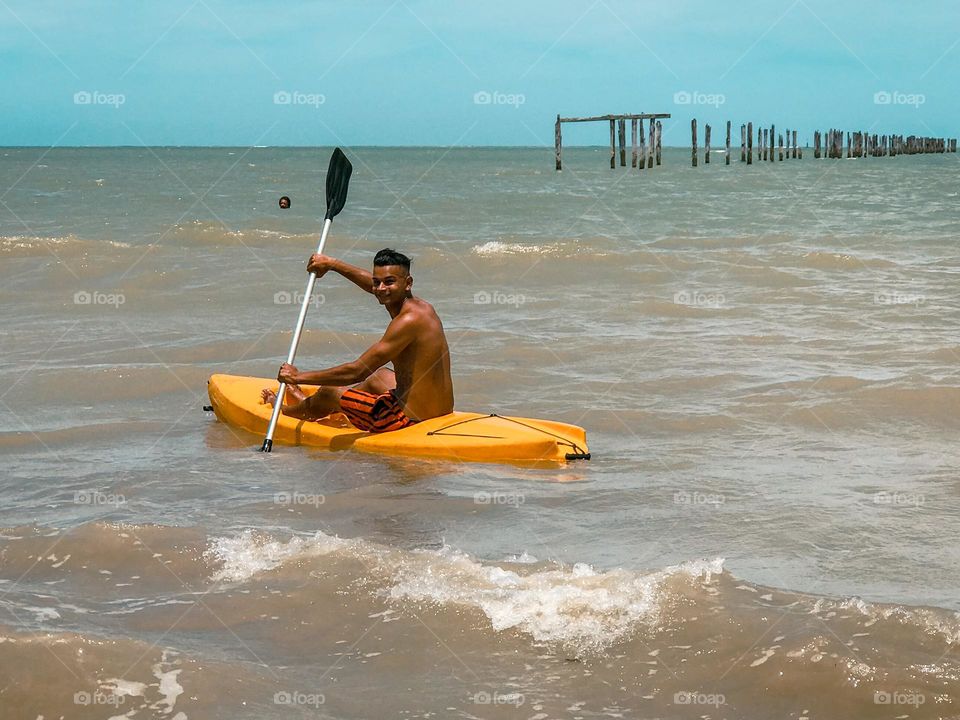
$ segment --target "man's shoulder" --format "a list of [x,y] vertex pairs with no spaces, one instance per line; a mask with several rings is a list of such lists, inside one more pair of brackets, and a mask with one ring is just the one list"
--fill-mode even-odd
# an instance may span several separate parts
[[413,297],[411,302],[405,303],[401,311],[401,315],[406,314],[413,320],[430,320],[437,317],[437,313],[431,304],[419,297]]

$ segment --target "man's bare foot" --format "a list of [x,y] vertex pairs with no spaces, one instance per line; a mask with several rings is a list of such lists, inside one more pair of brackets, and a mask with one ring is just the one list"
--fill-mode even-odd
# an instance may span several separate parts
[[[292,384],[288,384],[286,388],[284,400],[286,405],[294,405],[303,401],[307,397],[298,385]],[[270,388],[264,388],[261,393],[261,403],[273,406],[276,400],[277,395],[276,391]]]

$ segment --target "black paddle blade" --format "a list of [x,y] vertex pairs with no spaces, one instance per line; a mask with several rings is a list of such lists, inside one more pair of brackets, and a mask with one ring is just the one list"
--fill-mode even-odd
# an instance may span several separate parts
[[326,191],[327,211],[324,219],[332,219],[341,211],[345,203],[349,182],[352,172],[352,165],[338,146],[334,151],[331,157],[326,178]]

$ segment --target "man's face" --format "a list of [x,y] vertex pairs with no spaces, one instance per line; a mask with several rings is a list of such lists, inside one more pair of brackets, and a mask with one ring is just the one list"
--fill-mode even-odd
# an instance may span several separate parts
[[382,306],[398,301],[406,295],[412,284],[412,279],[403,267],[396,265],[392,266],[375,266],[372,273],[373,281],[373,292]]

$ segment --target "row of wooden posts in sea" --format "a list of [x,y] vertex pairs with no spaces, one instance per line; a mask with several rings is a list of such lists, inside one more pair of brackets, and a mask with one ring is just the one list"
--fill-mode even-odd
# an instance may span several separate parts
[[[846,158],[881,157],[911,154],[956,152],[957,139],[891,135],[881,135],[864,132],[846,132]],[[802,159],[804,150],[797,143],[797,130],[787,130],[778,134],[774,124],[768,128],[757,128],[756,160],[763,161]],[[814,134],[814,158],[844,158],[844,132],[840,130],[830,130],[822,134],[818,130]],[[754,161],[753,122],[741,126],[740,161],[750,165]],[[692,166],[698,167],[698,143],[697,120],[693,119],[691,123],[692,152],[691,157]],[[704,163],[709,165],[711,150],[711,127],[708,123],[704,129]],[[731,121],[726,121],[725,165],[731,163]]]
[[[863,132],[846,132],[846,158],[877,157],[934,153],[956,152],[957,139],[894,135],[880,135]],[[818,131],[814,132],[814,158],[844,158],[844,132],[840,130],[829,130],[824,133]]]
[[[631,167],[641,169],[661,166],[661,144],[662,126],[660,120],[672,117],[666,113],[639,113],[630,114],[564,118],[557,114],[555,129],[555,148],[556,170],[562,170],[562,122],[609,122],[610,144],[610,168],[616,168],[618,144],[620,166],[626,166],[626,119],[631,121]],[[863,132],[845,132],[838,129],[814,133],[814,158],[844,158],[844,139],[846,139],[846,158],[859,158],[934,153],[957,152],[957,139],[895,135],[880,135]],[[803,150],[798,143],[798,131],[792,128],[777,134],[775,126],[759,127],[754,134],[754,124],[750,121],[740,127],[740,161],[750,165],[755,160],[769,162],[803,158]],[[699,162],[697,120],[691,119],[691,162],[695,168]],[[711,162],[711,127],[708,123],[704,129],[704,164]],[[731,164],[731,121],[726,121],[725,164]],[[644,120],[649,120],[649,135],[645,134]]]
[[[608,121],[610,134],[610,169],[616,168],[616,140],[619,139],[619,154],[621,167],[626,165],[626,120],[631,120],[631,167],[643,169],[661,165],[661,142],[662,126],[660,120],[671,117],[666,113],[641,113],[637,114],[608,115],[577,118],[563,118],[557,115],[555,127],[555,158],[557,171],[562,170],[562,123]],[[644,120],[649,120],[649,141],[645,133]]]

